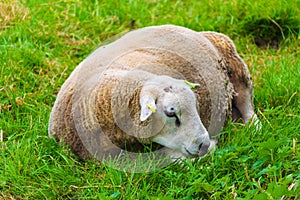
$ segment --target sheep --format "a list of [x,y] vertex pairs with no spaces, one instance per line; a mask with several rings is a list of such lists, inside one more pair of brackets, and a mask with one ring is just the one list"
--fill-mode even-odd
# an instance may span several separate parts
[[246,65],[239,56],[232,41],[225,35],[214,32],[197,32],[183,27],[172,25],[161,25],[148,27],[132,31],[126,34],[119,39],[107,45],[100,47],[78,65],[63,85],[59,92],[50,115],[49,124],[49,136],[55,138],[60,142],[68,145],[75,154],[81,158],[86,159],[95,157],[100,160],[106,155],[118,155],[125,151],[134,152],[142,152],[146,144],[154,150],[161,149],[171,158],[189,158],[202,157],[214,149],[218,135],[231,115],[235,118],[242,117],[245,123],[255,117],[253,102],[253,88],[249,72]]

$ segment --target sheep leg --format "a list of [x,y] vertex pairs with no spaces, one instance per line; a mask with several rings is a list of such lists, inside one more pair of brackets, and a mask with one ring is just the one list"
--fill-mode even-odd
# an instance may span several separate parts
[[234,121],[235,119],[236,121],[237,117],[241,116],[245,124],[249,122],[250,122],[250,125],[254,124],[257,129],[259,129],[261,128],[261,124],[254,111],[254,107],[252,101],[252,92],[248,89],[242,89],[244,90],[239,90],[237,96],[236,95],[233,99],[233,104],[232,117]]

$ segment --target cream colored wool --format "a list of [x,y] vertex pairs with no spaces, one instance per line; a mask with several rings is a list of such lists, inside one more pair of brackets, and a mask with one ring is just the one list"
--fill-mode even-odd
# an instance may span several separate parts
[[[103,152],[108,153],[116,149],[110,148],[110,143],[104,144],[108,140],[102,140],[101,136],[96,133],[100,128],[112,143],[122,148],[129,144],[136,151],[142,148],[143,143],[148,143],[147,132],[150,121],[140,122],[139,117],[140,112],[139,95],[144,83],[151,76],[164,75],[201,84],[193,90],[197,98],[197,106],[200,117],[213,140],[222,129],[232,110],[232,100],[239,103],[240,99],[234,94],[239,93],[241,98],[249,98],[242,95],[244,91],[248,92],[252,99],[252,85],[247,67],[238,55],[231,40],[222,34],[211,32],[196,32],[186,28],[170,25],[143,28],[130,32],[114,42],[105,46],[100,47],[82,62],[77,67],[63,85],[58,95],[50,116],[49,127],[49,136],[54,137],[63,143],[68,144],[74,153],[83,158],[89,158],[91,149],[86,150],[86,144],[82,140],[82,135],[91,133],[94,146],[98,144],[104,147]],[[131,135],[123,131],[116,122],[121,121],[127,110],[130,114],[134,124],[138,124],[140,131],[135,135]],[[252,100],[249,110],[253,109]],[[242,116],[246,121],[250,118]],[[129,101],[130,105],[123,104]],[[241,114],[248,115],[247,111]]]

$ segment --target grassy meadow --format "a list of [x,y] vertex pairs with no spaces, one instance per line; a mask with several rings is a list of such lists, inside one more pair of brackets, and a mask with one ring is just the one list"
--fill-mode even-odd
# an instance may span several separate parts
[[[170,0],[123,0],[88,0],[84,1],[76,0],[0,0],[0,199],[183,199],[187,200],[194,199],[300,199],[300,37],[300,0],[278,0],[235,0],[231,1],[219,0],[192,0],[188,1]],[[59,89],[75,67],[96,48],[117,38],[128,31],[147,26],[160,24],[174,24],[184,26],[198,31],[209,30],[218,31],[229,35],[234,41],[241,56],[248,65],[254,83],[256,112],[264,127],[258,131],[251,127],[229,122],[220,135],[219,146],[214,153],[197,162],[184,161],[182,165],[173,164],[154,172],[132,174],[118,171],[91,161],[82,162],[66,147],[61,146],[46,135],[49,115]]]

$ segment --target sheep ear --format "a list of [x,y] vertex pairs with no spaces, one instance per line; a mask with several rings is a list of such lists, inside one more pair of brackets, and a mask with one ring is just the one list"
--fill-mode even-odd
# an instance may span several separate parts
[[156,107],[155,100],[153,96],[146,95],[146,96],[141,97],[140,102],[141,110],[140,119],[141,121],[145,121],[147,119],[151,116],[151,114],[156,112]]

